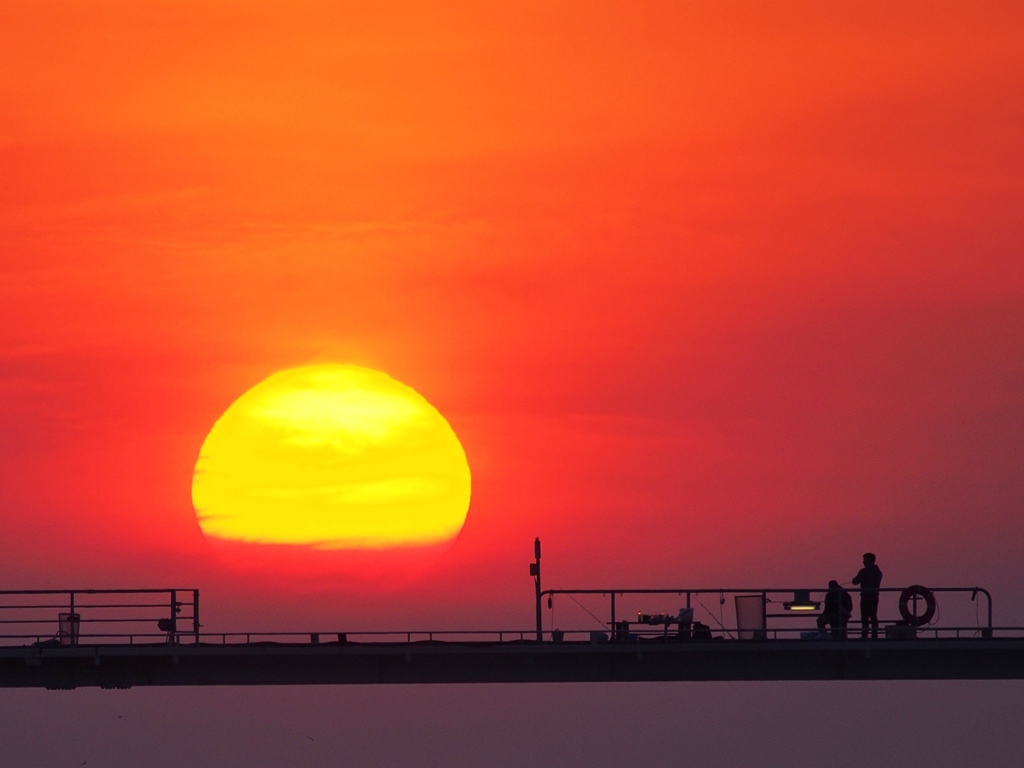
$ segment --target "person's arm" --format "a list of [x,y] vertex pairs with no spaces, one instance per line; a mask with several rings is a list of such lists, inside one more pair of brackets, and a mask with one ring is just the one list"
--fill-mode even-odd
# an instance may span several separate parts
[[855,585],[860,585],[863,573],[863,569],[862,568],[854,578],[853,577],[852,584]]

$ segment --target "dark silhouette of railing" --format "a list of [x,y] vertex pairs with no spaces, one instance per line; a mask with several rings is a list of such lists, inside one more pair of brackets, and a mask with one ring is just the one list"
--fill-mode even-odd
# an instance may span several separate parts
[[[700,597],[712,596],[723,606],[727,597],[760,597],[765,607],[764,624],[756,631],[761,638],[795,637],[807,629],[774,627],[766,625],[770,619],[791,621],[820,615],[828,588],[755,588],[573,589],[550,589],[537,592],[537,614],[541,616],[542,602],[546,597],[549,610],[555,597],[602,596],[609,599],[607,620],[596,619],[612,633],[627,631],[642,635],[667,634],[668,625],[681,622],[670,614],[646,615],[638,616],[638,621],[621,621],[617,612],[617,599],[627,596],[676,596],[685,600],[685,609],[701,607],[713,618],[713,613],[701,602]],[[992,597],[986,589],[979,587],[933,587],[928,589],[916,586],[879,588],[874,592],[913,596],[901,610],[909,613],[899,619],[882,620],[882,626],[911,628],[915,636],[923,634],[937,636],[944,634],[960,637],[970,631],[982,637],[991,637],[994,629],[992,615]],[[935,594],[953,594],[968,595],[972,603],[980,596],[985,598],[985,623],[975,627],[955,626],[932,626],[918,620],[926,611],[918,609],[919,590],[932,594],[933,604]],[[717,621],[714,629],[730,636],[739,636],[740,627]],[[851,636],[861,630],[856,607],[848,629]],[[545,634],[539,619],[536,631],[538,639],[557,631],[553,627]],[[636,624],[647,626],[655,624],[662,628],[654,632],[637,629]],[[794,609],[794,603],[800,603],[809,610]],[[859,590],[851,589],[850,594],[857,597]],[[777,605],[781,610],[772,613]]]
[[16,641],[65,646],[129,639],[177,644],[183,636],[189,636],[198,644],[200,634],[199,605],[199,589],[81,589],[77,590],[0,590],[0,642]]

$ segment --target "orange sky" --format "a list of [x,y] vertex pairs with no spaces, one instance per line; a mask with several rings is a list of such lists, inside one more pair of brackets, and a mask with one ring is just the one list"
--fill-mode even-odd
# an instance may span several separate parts
[[[474,497],[464,534],[431,577],[391,601],[422,623],[530,622],[530,584],[525,569],[534,535],[544,538],[549,586],[815,584],[854,575],[862,551],[873,548],[892,583],[982,583],[1004,591],[996,601],[1024,619],[1024,600],[1010,595],[1024,539],[1019,513],[1024,501],[1024,268],[1021,256],[1024,194],[1024,18],[1009,4],[982,12],[965,4],[837,4],[515,3],[513,8],[425,3],[338,10],[336,2],[5,2],[0,14],[0,340],[0,555],[8,587],[199,585],[222,622],[245,623],[258,603],[266,621],[316,620],[319,600],[276,602],[292,586],[237,584],[207,551],[189,501],[192,466],[207,431],[232,400],[274,371],[318,361],[374,366],[418,390],[443,412],[463,441],[474,475]],[[335,585],[332,598],[368,625],[384,623],[373,605]]]
[[[876,551],[888,585],[983,585],[993,590],[996,624],[1024,624],[1020,569],[1024,540],[1024,16],[1017,2],[789,2],[349,2],[345,0],[3,0],[0,9],[0,573],[3,588],[200,587],[205,631],[529,628],[534,618],[528,564],[534,536],[543,537],[546,587],[820,586],[853,577],[865,549]],[[404,766],[700,764],[813,765],[835,743],[850,764],[1021,765],[1020,681],[990,682],[316,688],[0,692],[0,741],[11,764],[145,766],[224,765]],[[416,584],[385,594],[229,572],[206,546],[190,504],[193,465],[209,428],[235,398],[277,370],[326,361],[374,367],[415,388],[444,414],[462,440],[473,472],[473,499],[464,532],[432,572]],[[558,626],[594,628],[584,612],[559,603]]]

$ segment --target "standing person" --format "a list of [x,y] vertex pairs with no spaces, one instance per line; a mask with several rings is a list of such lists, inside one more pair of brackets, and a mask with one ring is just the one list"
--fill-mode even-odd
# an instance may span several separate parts
[[876,564],[876,556],[872,553],[864,553],[863,558],[863,567],[853,579],[851,584],[860,586],[860,607],[862,627],[862,638],[867,638],[869,623],[871,627],[872,639],[878,639],[878,622],[877,613],[879,597],[879,589],[883,574]]
[[825,596],[823,611],[818,617],[817,622],[819,630],[824,630],[825,626],[830,626],[832,630],[832,637],[836,639],[845,639],[847,624],[852,613],[852,599],[847,591],[835,580],[830,580],[828,586],[828,590]]

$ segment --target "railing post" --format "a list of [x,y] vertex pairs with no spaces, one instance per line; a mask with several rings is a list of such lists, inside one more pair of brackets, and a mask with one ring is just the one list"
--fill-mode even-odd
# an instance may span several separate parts
[[199,608],[199,590],[195,589],[193,592],[193,632],[196,645],[200,644],[200,631]]
[[169,644],[173,645],[177,643],[177,633],[176,628],[177,614],[179,609],[176,597],[176,590],[170,590],[170,630],[168,638]]
[[979,591],[985,595],[987,603],[987,628],[982,631],[982,637],[987,638],[991,638],[993,634],[992,605],[992,599],[990,594],[987,589],[976,587],[975,592],[979,592]]
[[530,565],[530,573],[534,578],[535,582],[536,604],[536,638],[539,643],[543,640],[542,622],[542,601],[541,578],[540,560],[541,556],[541,546],[539,537],[535,539],[534,548],[535,562]]

